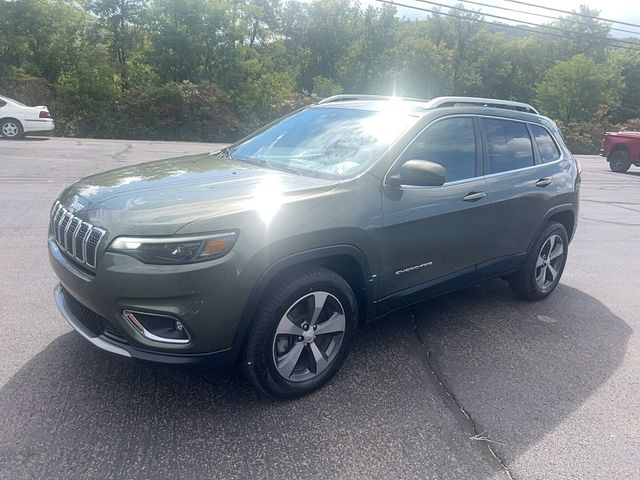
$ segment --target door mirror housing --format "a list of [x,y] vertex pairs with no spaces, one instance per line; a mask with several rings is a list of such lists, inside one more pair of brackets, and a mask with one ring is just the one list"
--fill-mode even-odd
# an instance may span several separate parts
[[397,173],[388,177],[388,181],[391,185],[396,186],[406,185],[411,186],[439,186],[443,185],[446,179],[446,171],[444,167],[436,163],[424,160],[408,160],[402,165]]

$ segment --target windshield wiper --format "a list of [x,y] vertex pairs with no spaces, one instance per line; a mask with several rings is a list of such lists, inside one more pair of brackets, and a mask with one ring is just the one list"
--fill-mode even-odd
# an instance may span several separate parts
[[232,158],[231,151],[229,147],[225,147],[223,148],[217,152],[217,156],[220,158],[227,158],[231,159]]
[[279,170],[298,175],[302,175],[301,171],[293,167],[287,165],[275,164],[270,162],[266,160],[260,160],[261,164],[262,164],[268,168],[275,169]]

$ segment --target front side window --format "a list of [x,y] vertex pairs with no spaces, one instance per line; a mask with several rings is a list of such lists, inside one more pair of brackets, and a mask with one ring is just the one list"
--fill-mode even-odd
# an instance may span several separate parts
[[525,124],[524,123],[498,119],[482,119],[486,138],[488,154],[488,174],[504,172],[528,167],[534,165],[534,159],[532,142]]
[[304,175],[332,178],[348,178],[361,173],[381,155],[406,129],[417,121],[418,116],[404,109],[363,110],[347,108],[316,107],[307,109],[283,119],[264,131],[260,132],[229,150],[231,157],[237,160],[260,164],[277,169],[292,170]]
[[532,124],[530,126],[539,150],[542,162],[547,163],[555,161],[561,157],[560,152],[555,142],[547,130],[541,126]]
[[476,177],[476,146],[473,119],[466,117],[456,117],[441,120],[431,125],[418,136],[400,158],[400,163],[412,160],[425,160],[442,165],[446,171],[446,183]]

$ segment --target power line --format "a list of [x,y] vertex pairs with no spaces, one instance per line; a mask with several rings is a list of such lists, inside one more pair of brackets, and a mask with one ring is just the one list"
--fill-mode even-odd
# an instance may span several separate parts
[[581,17],[603,21],[640,28],[640,25],[636,24],[599,17],[586,14],[553,8],[526,2],[518,0],[504,0],[504,1],[523,5],[541,9],[554,11],[560,13],[579,16]]
[[[507,11],[529,15],[553,20],[559,20],[556,16],[516,9],[484,3],[468,0],[461,0],[461,3],[465,3],[497,9]],[[640,35],[640,31],[634,31],[612,27],[610,25],[609,29],[612,30],[636,35]],[[575,24],[583,25],[585,24],[577,20],[573,20],[565,17],[563,20]]]
[[[474,22],[485,24],[492,26],[498,26],[502,28],[507,28],[526,32],[530,34],[536,34],[549,36],[564,39],[568,39],[567,36],[539,30],[535,30],[525,27],[498,23],[480,19],[473,19]],[[460,19],[460,16],[439,11],[434,11],[433,9],[423,8],[413,5],[409,5],[397,2],[393,0],[375,0],[375,1],[398,7],[402,7],[420,11],[440,16],[451,17]],[[609,47],[637,52],[640,52],[640,49],[632,48],[614,44],[610,44]]]
[[[502,20],[515,22],[519,24],[556,31],[574,36],[576,36],[576,32],[556,27],[537,24],[539,23],[523,21],[498,15],[479,12],[472,10],[431,1],[432,0],[413,0],[418,2],[460,11],[466,13],[480,14],[483,16]],[[590,35],[588,39],[604,40],[608,42],[615,42],[619,44],[627,44],[640,49],[640,43],[620,39],[616,39],[594,35]]]

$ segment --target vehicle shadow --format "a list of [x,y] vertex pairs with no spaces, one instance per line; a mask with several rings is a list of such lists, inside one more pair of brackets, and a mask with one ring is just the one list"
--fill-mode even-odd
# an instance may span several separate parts
[[[0,391],[0,474],[1,478],[176,478],[214,476],[229,478],[369,478],[424,478],[423,463],[430,465],[430,478],[489,478],[472,454],[478,443],[464,436],[422,363],[423,348],[415,339],[416,330],[430,352],[433,368],[488,434],[508,447],[504,454],[512,459],[552,429],[583,402],[616,370],[624,355],[631,329],[602,303],[580,291],[563,285],[548,301],[533,304],[516,301],[504,282],[494,281],[433,300],[393,315],[362,329],[353,353],[331,384],[304,399],[281,403],[257,393],[238,375],[201,369],[140,364],[97,350],[72,331],[56,339],[15,374]],[[410,464],[421,466],[414,475]]]
[[478,431],[494,442],[493,447],[508,464],[512,462],[577,408],[608,379],[622,362],[632,329],[601,302],[579,290],[560,284],[554,294],[540,303],[516,300],[504,281],[495,280],[424,303],[414,309],[418,327],[417,333],[430,353],[430,361],[439,378],[471,415]]

